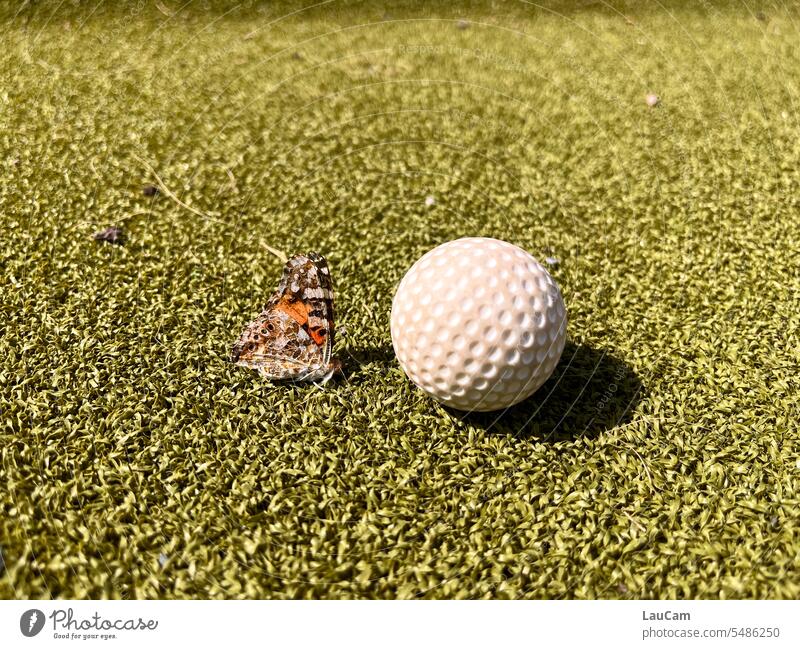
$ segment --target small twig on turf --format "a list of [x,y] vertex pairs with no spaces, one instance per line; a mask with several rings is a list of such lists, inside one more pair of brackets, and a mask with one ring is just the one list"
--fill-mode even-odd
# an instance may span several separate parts
[[163,193],[171,199],[177,204],[185,209],[202,218],[218,223],[224,223],[220,220],[212,217],[194,208],[182,201],[168,188],[152,166],[142,158],[135,154],[133,154],[138,161],[145,166],[155,179],[157,184]]
[[266,250],[277,257],[285,264],[288,260],[288,256],[281,251],[274,248],[262,241],[261,244]]
[[159,11],[168,17],[173,17],[175,14],[175,12],[170,10],[161,2],[158,0],[155,3],[155,5]]
[[235,194],[238,193],[238,189],[237,185],[236,180],[231,170],[225,165],[221,163],[216,163],[223,168],[227,175],[229,180],[229,184],[231,192]]

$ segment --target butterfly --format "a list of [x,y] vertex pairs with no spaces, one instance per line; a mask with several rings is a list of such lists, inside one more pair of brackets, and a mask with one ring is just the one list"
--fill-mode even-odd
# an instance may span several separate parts
[[325,383],[341,368],[341,363],[332,356],[335,334],[333,300],[333,286],[327,261],[322,255],[313,252],[306,255],[295,255],[287,261],[279,285],[262,312],[254,321],[247,325],[232,349],[231,359],[236,365],[256,369],[266,378],[276,380],[311,381]]

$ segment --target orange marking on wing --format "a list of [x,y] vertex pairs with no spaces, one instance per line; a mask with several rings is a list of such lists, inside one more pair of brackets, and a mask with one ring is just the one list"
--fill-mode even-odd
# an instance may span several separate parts
[[326,333],[324,329],[320,328],[316,328],[314,329],[309,329],[308,332],[314,341],[318,346],[324,345]]
[[321,328],[311,328],[307,326],[309,322],[309,313],[310,307],[304,303],[300,301],[293,302],[288,299],[284,298],[276,305],[276,309],[283,311],[297,322],[299,326],[305,328],[311,337],[318,346],[323,346],[325,342],[326,331]]
[[284,312],[291,317],[302,327],[307,325],[309,320],[307,305],[301,302],[292,302],[288,299],[284,298],[276,305],[276,309]]

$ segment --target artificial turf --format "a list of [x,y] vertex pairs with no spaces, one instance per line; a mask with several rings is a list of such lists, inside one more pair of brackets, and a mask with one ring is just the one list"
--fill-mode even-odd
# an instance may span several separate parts
[[[800,596],[800,454],[798,424],[800,345],[800,158],[798,9],[789,2],[442,2],[204,3],[151,3],[5,3],[2,7],[0,65],[0,596],[8,597],[791,598]],[[393,290],[412,263],[432,246],[460,236],[494,236],[559,261],[550,266],[568,305],[570,342],[555,375],[534,397],[504,414],[468,416],[443,409],[411,386],[393,356],[388,325]],[[336,285],[344,377],[327,386],[274,384],[228,362],[229,346],[274,290],[282,265],[263,244],[291,253],[315,250],[327,255]],[[121,246],[91,238],[109,225],[125,228]],[[154,170],[173,194],[153,193]]]

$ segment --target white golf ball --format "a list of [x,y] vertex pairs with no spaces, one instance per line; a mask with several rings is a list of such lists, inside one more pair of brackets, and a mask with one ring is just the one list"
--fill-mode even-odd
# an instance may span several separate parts
[[509,243],[489,238],[463,238],[437,246],[416,262],[402,279],[393,300],[391,319],[391,333],[394,349],[401,366],[412,382],[441,403],[456,409],[470,411],[491,411],[509,407],[532,395],[552,374],[562,354],[566,337],[566,311],[559,288],[545,268],[525,250]]

